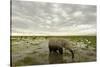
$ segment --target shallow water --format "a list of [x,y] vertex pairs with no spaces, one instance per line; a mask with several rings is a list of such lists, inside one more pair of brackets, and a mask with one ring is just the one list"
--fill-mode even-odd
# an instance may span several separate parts
[[[12,45],[12,65],[14,66],[18,66],[33,65],[48,64],[53,64],[66,63],[79,62],[83,62],[96,61],[96,50],[91,49],[87,48],[83,47],[85,48],[80,48],[79,45],[78,46],[75,50],[74,48],[74,52],[75,56],[73,60],[71,57],[71,53],[70,52],[66,50],[66,52],[64,49],[63,54],[64,55],[59,55],[55,53],[51,54],[49,54],[48,45],[48,40],[44,39],[42,39],[34,40],[34,41],[30,39],[25,39],[27,40],[12,41],[13,42]],[[82,42],[77,42],[79,43],[77,44],[82,44]],[[83,45],[87,45],[85,44],[83,42]]]

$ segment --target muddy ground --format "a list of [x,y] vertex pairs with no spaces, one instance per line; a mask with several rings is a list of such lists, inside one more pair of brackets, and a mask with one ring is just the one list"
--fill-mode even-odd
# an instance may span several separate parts
[[66,50],[66,52],[64,49],[63,54],[64,55],[50,54],[49,55],[48,43],[48,39],[37,39],[33,40],[28,38],[24,39],[16,38],[14,39],[12,39],[11,50],[12,56],[11,54],[12,66],[20,66],[33,65],[48,64],[52,64],[67,63],[72,63],[81,62],[85,62],[96,61],[96,48],[92,46],[88,46],[87,48],[87,44],[83,43],[85,42],[80,41],[78,42],[69,40],[74,44],[76,44],[74,48],[73,49],[75,55],[74,59],[71,58],[71,54],[70,52]]

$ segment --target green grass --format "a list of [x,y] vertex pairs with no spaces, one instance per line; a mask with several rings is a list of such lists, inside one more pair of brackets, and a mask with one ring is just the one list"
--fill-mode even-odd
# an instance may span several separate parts
[[[23,40],[25,39],[30,39],[30,40],[49,39],[49,38],[64,38],[64,39],[70,39],[71,41],[76,41],[76,42],[84,42],[86,44],[93,46],[93,47],[96,47],[96,36],[11,36],[11,43]],[[89,42],[87,42],[87,39]],[[89,43],[89,42],[91,42]]]
[[[20,60],[16,61],[12,64],[16,66],[20,66],[20,65],[30,65],[33,64],[34,65],[34,64],[44,64],[44,63],[48,63],[49,60],[48,60],[48,54],[49,52],[45,50],[49,48],[46,48],[44,49],[44,46],[41,47],[41,44],[44,45],[40,42],[49,40],[50,38],[63,38],[63,39],[67,39],[73,42],[75,42],[75,43],[80,43],[81,42],[85,44],[87,44],[87,47],[86,48],[83,48],[75,51],[75,62],[83,62],[83,61],[86,61],[87,62],[87,61],[95,61],[96,60],[96,36],[11,36],[11,45],[12,47],[11,47],[12,51],[11,52],[12,52],[12,56],[14,56],[14,55],[20,55],[21,54],[21,57],[24,57],[24,58],[20,59]],[[64,60],[66,64],[67,62],[70,62],[71,59],[69,58],[70,57],[70,54],[65,54],[63,56],[65,58]],[[32,52],[27,54],[27,51],[31,49],[33,50]],[[24,53],[26,51],[26,53],[27,55],[26,55],[26,57],[24,57],[25,56],[25,54],[22,55],[21,53]],[[91,47],[94,48],[95,50],[90,50],[89,48]],[[16,58],[16,57],[13,60],[20,58],[18,57]],[[66,58],[68,61],[66,61]],[[81,45],[81,44],[80,45]],[[81,50],[81,51],[80,51]],[[24,55],[24,56],[23,55]]]

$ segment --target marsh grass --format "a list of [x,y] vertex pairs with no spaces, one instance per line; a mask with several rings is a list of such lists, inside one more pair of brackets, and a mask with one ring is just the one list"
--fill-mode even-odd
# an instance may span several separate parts
[[[70,52],[66,51],[64,51],[62,56],[59,56],[58,55],[58,59],[56,59],[54,58],[57,58],[57,57],[57,56],[53,55],[54,56],[49,56],[48,42],[50,38],[62,38],[68,40],[72,43],[73,43],[75,47],[73,48],[75,56],[74,61],[73,60],[74,64],[76,62],[85,62],[96,61],[96,36],[11,36],[11,44],[12,48],[11,46],[12,52],[11,50],[12,54],[12,59],[13,57],[12,62],[13,60],[12,65],[15,66],[20,66],[33,65],[46,64],[50,64],[65,63],[72,63],[71,54]],[[55,59],[55,60],[53,60],[53,59]]]

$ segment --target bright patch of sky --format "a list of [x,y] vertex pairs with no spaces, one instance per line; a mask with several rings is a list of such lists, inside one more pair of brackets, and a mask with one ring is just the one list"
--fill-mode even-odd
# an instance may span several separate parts
[[58,3],[41,2],[27,1],[14,1],[16,0],[12,1],[12,35],[96,35],[96,6],[94,5],[84,5],[74,4]]

